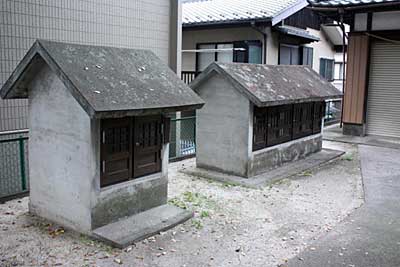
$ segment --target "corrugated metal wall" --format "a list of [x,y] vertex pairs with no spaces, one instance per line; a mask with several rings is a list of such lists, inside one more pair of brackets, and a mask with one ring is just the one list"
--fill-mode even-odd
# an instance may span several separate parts
[[377,41],[372,44],[371,51],[371,64],[368,94],[367,115],[367,134],[388,136],[395,137],[400,137],[400,45],[381,41]]
[[357,124],[362,124],[364,120],[364,107],[368,67],[369,43],[369,37],[365,35],[351,34],[349,38],[347,62],[346,86],[345,88],[343,122]]
[[[169,45],[170,0],[58,0],[0,0],[0,87],[6,81],[12,71],[35,40],[39,38],[44,39],[68,42],[122,47],[150,49],[168,64]],[[0,131],[28,128],[27,117],[27,100],[9,100],[5,101],[0,99]]]

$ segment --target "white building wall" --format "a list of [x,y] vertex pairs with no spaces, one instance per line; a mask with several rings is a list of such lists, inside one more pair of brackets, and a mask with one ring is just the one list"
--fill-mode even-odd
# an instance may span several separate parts
[[[0,0],[0,87],[2,86],[16,66],[36,39],[45,39],[57,41],[120,47],[150,49],[164,61],[168,63],[169,59],[170,13],[170,0],[115,0],[111,1],[107,0]],[[0,99],[0,131],[15,129],[27,128],[27,102],[23,100],[10,100],[4,101]],[[10,108],[10,106],[18,106],[18,108]]]
[[264,30],[267,34],[267,57],[266,62],[267,64],[276,65],[279,63],[279,47],[280,45],[278,35],[280,35],[276,32],[272,32],[270,27],[268,27]]
[[[249,27],[236,27],[238,28],[216,29],[188,30],[183,30],[183,37],[182,50],[196,49],[196,44],[204,43],[228,42],[246,40],[258,40],[263,42],[263,38],[262,34]],[[335,52],[333,46],[322,31],[320,31],[309,28],[307,30],[313,35],[319,37],[321,41],[312,43],[305,45],[314,48],[313,69],[317,72],[319,72],[320,58],[325,58],[334,59]],[[276,32],[272,32],[270,27],[266,27],[264,30],[267,34],[267,43],[266,54],[267,52],[266,60],[267,64],[277,65],[279,61],[279,34]],[[182,55],[182,71],[196,71],[196,53],[188,52],[184,52]]]
[[[236,27],[238,28],[216,29],[185,30],[183,31],[182,44],[182,50],[196,49],[196,45],[200,43],[230,42],[236,41],[247,40],[258,40],[263,41],[263,36],[259,33],[253,29],[249,27]],[[188,52],[184,52],[182,55],[182,71],[196,71],[196,53]]]
[[333,44],[329,41],[327,36],[325,35],[323,31],[319,31],[314,29],[308,28],[307,27],[307,31],[308,31],[313,35],[320,38],[320,41],[311,43],[305,46],[312,47],[314,51],[313,58],[313,68],[318,74],[319,72],[320,64],[320,60],[321,58],[334,59],[335,57],[335,52]]

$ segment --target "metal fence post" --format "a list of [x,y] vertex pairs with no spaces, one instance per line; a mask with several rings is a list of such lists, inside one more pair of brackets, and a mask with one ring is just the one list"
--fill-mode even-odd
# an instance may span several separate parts
[[24,142],[24,139],[21,137],[20,136],[19,143],[20,161],[21,182],[22,186],[22,191],[26,191],[27,189],[26,183],[25,162]]

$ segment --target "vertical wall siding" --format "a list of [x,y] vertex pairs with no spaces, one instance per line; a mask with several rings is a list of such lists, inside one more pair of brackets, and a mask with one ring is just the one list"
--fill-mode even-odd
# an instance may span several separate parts
[[[32,44],[38,38],[65,42],[133,48],[151,49],[168,65],[169,46],[170,0],[64,0],[60,1],[48,0],[0,0],[0,88]],[[28,128],[27,117],[27,100],[0,100],[0,131]]]
[[353,34],[349,36],[348,55],[347,59],[348,59],[346,79],[346,85],[344,99],[344,107],[343,120],[345,123],[362,124],[364,121],[364,105],[365,99],[368,68],[369,44],[369,37],[365,35],[359,35]]

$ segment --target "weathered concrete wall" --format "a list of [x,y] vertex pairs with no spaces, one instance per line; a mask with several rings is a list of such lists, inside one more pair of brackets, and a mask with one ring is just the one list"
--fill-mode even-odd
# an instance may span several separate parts
[[163,146],[162,155],[162,172],[154,174],[137,179],[101,188],[98,182],[92,189],[92,229],[114,222],[123,217],[132,215],[161,205],[166,204],[168,191],[168,166],[169,144]]
[[84,232],[91,230],[90,199],[90,194],[92,183],[96,175],[96,157],[92,150],[93,146],[91,135],[91,122],[87,114],[75,100],[55,74],[51,72],[49,68],[44,67],[39,73],[30,86],[29,99],[30,103],[29,107],[30,137],[29,143],[30,205],[30,211],[35,214],[79,231]]
[[218,75],[214,75],[208,81],[201,85],[197,91],[201,97],[206,103],[203,108],[197,111],[196,132],[196,162],[198,167],[211,169],[242,176],[246,176],[249,156],[249,136],[250,110],[251,106],[249,100],[235,89],[228,82]]
[[30,106],[29,112],[30,116],[29,168],[30,174],[30,211],[34,214],[56,222],[80,232],[88,233],[94,228],[117,220],[125,216],[131,215],[166,203],[167,199],[168,151],[170,145],[164,145],[162,151],[162,172],[134,180],[103,188],[100,188],[100,120],[90,120],[87,114],[67,90],[63,84],[58,78],[48,67],[44,67],[32,83],[29,94]]
[[343,134],[345,135],[360,136],[362,137],[366,135],[366,125],[364,124],[359,124],[343,123]]
[[160,173],[103,188],[97,195],[96,203],[92,211],[92,229],[114,222],[123,217],[132,215],[166,203],[167,199],[168,182],[167,177],[161,175]]
[[322,148],[322,134],[317,134],[285,143],[274,146],[253,152],[250,160],[249,171],[248,175],[251,176],[257,175],[280,166],[285,163],[297,160],[303,158],[312,153],[319,152]]

